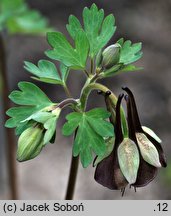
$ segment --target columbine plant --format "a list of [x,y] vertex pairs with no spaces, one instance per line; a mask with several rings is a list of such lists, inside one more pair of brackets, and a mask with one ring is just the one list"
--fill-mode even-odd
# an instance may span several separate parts
[[[78,158],[79,157],[84,168],[88,167],[92,163],[94,158],[94,166],[96,166],[95,177],[96,181],[106,187],[123,191],[128,184],[135,187],[139,187],[147,185],[156,175],[157,168],[166,166],[166,162],[161,145],[161,141],[151,129],[141,126],[133,94],[127,87],[123,88],[126,92],[117,98],[114,93],[105,86],[97,82],[104,78],[111,77],[124,72],[139,70],[141,69],[132,64],[142,57],[141,47],[141,43],[132,44],[129,40],[120,39],[115,43],[106,47],[107,44],[112,37],[116,29],[114,16],[111,14],[104,18],[104,11],[94,4],[89,8],[84,8],[83,13],[83,27],[75,16],[71,15],[69,18],[69,23],[66,27],[75,44],[73,47],[61,32],[51,32],[47,33],[47,39],[51,49],[44,52],[49,58],[60,62],[60,71],[58,71],[54,63],[48,60],[40,60],[37,65],[30,62],[25,62],[25,69],[32,74],[32,78],[39,81],[63,86],[68,98],[60,102],[52,102],[39,87],[32,83],[28,82],[21,82],[18,84],[19,90],[13,91],[9,97],[15,104],[19,105],[8,110],[7,115],[11,117],[6,123],[6,127],[12,128],[16,128],[16,133],[19,137],[18,143],[17,156],[17,161],[24,161],[32,159],[39,155],[44,146],[55,141],[56,129],[56,124],[63,109],[68,106],[71,108],[72,112],[65,117],[67,121],[62,128],[63,135],[68,136],[74,134],[73,155],[72,164],[68,189],[67,198],[72,198],[73,187],[76,174]],[[72,98],[71,94],[67,86],[67,78],[71,69],[79,70],[84,73],[87,79],[80,93],[80,98],[76,99]],[[97,90],[99,94],[103,95],[106,104],[106,108],[96,108],[87,111],[86,106],[89,95],[92,90]],[[124,96],[127,106],[127,119],[122,105],[122,100]]]

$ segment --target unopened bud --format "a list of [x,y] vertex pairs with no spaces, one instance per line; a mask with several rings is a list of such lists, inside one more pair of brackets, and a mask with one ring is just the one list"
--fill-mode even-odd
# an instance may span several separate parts
[[27,129],[20,135],[18,142],[17,156],[17,160],[21,162],[24,161],[29,160],[34,158],[41,152],[43,145],[43,138],[44,136],[43,129],[39,127],[31,127]]
[[120,54],[120,48],[121,48],[120,44],[116,43],[117,44],[114,44],[108,47],[103,51],[102,56],[103,60],[102,58],[102,66],[107,69],[111,68],[112,67],[118,63],[119,62]]

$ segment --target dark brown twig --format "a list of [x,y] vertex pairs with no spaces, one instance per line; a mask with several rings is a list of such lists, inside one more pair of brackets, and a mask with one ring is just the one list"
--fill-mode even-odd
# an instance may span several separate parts
[[[65,198],[65,200],[71,200],[73,199],[75,187],[76,181],[78,170],[79,160],[79,156],[75,157],[72,156],[71,164],[70,168],[70,172],[68,182],[67,190]],[[76,129],[75,133],[74,138],[75,139],[77,131]]]

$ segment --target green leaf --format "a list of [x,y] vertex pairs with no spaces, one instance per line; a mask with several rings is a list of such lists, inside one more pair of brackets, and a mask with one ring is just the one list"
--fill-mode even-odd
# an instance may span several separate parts
[[57,110],[54,114],[53,110],[52,112],[40,111],[37,112],[31,115],[31,116],[24,120],[24,121],[28,121],[33,120],[36,122],[38,122],[42,124],[43,124],[44,129],[46,129],[46,131],[44,137],[44,145],[48,143],[53,137],[55,133],[56,129],[57,120],[58,120],[61,110],[59,108],[57,113]]
[[14,1],[8,0],[1,0],[0,3],[0,28],[1,30],[5,28],[7,23],[5,22],[7,22],[9,18],[16,16],[16,14],[23,13],[25,10],[26,12],[27,7],[23,0],[12,0]]
[[115,25],[114,27],[115,20],[113,15],[108,15],[104,20],[104,12],[102,9],[100,10],[99,11],[97,7],[94,3],[89,10],[89,8],[85,8],[83,12],[83,14],[84,28],[90,44],[90,55],[92,59],[96,54],[97,56],[98,51],[106,45],[113,35],[116,29]]
[[119,62],[124,64],[126,65],[134,62],[140,59],[141,58],[143,53],[141,52],[142,44],[143,43],[138,43],[132,44],[131,41],[127,40],[127,42],[126,40],[122,46],[120,53],[120,60]]
[[135,67],[137,66],[130,64],[131,65],[126,65],[118,64],[109,69],[104,71],[105,72],[101,73],[101,76],[106,78],[107,77],[111,77],[117,75],[121,73],[130,72],[141,70],[144,68],[140,67]]
[[106,146],[105,144],[104,137],[111,137],[114,135],[114,131],[113,127],[110,122],[104,120],[110,116],[110,113],[109,113],[103,109],[99,108],[83,113],[78,113],[74,112],[68,115],[67,115],[66,119],[69,121],[64,124],[62,131],[65,136],[71,135],[77,128],[76,137],[74,142],[73,151],[73,155],[76,156],[80,155],[81,160],[83,167],[87,167],[92,161],[93,157],[92,156],[92,151],[97,155],[103,155],[106,150]]
[[102,155],[96,157],[94,162],[93,165],[93,166],[97,166],[97,164],[98,164],[104,159],[108,157],[111,153],[114,147],[114,138],[112,137],[105,139],[106,149],[105,153]]
[[60,61],[65,65],[73,69],[84,69],[86,65],[87,58],[89,49],[89,44],[86,36],[84,32],[83,31],[79,31],[75,40],[75,48],[73,48],[66,38],[62,33],[58,32],[49,32],[47,35],[48,42],[51,46],[53,49],[54,50],[49,50],[45,52],[48,57],[52,59],[54,59]]
[[118,73],[126,72],[130,72],[133,71],[131,72],[141,70],[144,68],[142,67],[137,67],[134,65],[131,64],[129,65],[124,66],[121,70],[118,71]]
[[56,130],[56,125],[58,117],[56,116],[54,116],[50,118],[45,122],[44,127],[46,130],[44,137],[44,144],[48,144],[46,143],[50,142],[54,135]]
[[118,72],[118,70],[119,72],[121,67],[122,69],[122,64],[117,64],[115,65],[109,69],[106,70],[102,73],[100,74],[104,77],[111,77],[117,74]]
[[93,118],[88,116],[87,120],[96,133],[104,137],[113,136],[113,125],[108,122],[101,119],[99,119]]
[[[20,106],[11,108],[7,111],[7,115],[12,118],[7,120],[5,126],[11,128],[16,127],[16,132],[17,134],[21,134],[24,130],[24,129],[28,127],[30,119],[31,120],[33,119],[29,117],[43,109],[51,106],[54,105],[41,89],[35,85],[31,83],[27,82],[21,82],[18,84],[20,91],[13,91],[9,96],[10,99],[15,103],[22,106]],[[22,122],[27,119],[28,122]]]
[[109,118],[111,114],[108,112],[103,108],[95,108],[87,112],[87,115],[92,118],[104,119]]
[[124,43],[124,39],[122,38],[121,38],[117,41],[118,45],[119,43],[121,47],[122,47]]
[[42,90],[34,84],[29,82],[19,82],[18,86],[20,90],[20,91],[17,90],[12,92],[9,96],[10,99],[15,103],[19,105],[23,105],[36,106],[44,108],[45,107],[52,105],[52,103],[50,100]]
[[69,33],[73,39],[74,40],[75,40],[77,35],[79,31],[83,30],[79,20],[73,15],[70,15],[69,18],[69,24],[66,25],[66,27]]
[[16,33],[20,33],[35,34],[44,33],[49,30],[47,19],[42,16],[38,11],[34,10],[30,10],[25,1],[21,0],[1,0],[0,7],[0,29],[7,28],[8,32],[12,34]]
[[14,34],[15,33],[21,33],[34,34],[41,33],[46,34],[44,33],[48,31],[51,29],[46,26],[48,26],[48,22],[47,19],[42,16],[41,15],[38,11],[32,10],[27,10],[23,12],[25,13],[18,14],[9,18],[7,21],[7,27],[10,33]]
[[9,12],[15,11],[20,8],[23,7],[24,3],[25,5],[24,0],[12,0],[14,1],[8,0],[1,0],[0,4],[1,6],[1,12],[11,11]]
[[[86,7],[85,9],[84,7],[83,14],[84,30],[86,34],[89,41],[90,47],[90,52],[89,54],[92,59],[96,56],[100,49],[101,49],[107,44],[113,35],[116,29],[115,25],[115,20],[113,15],[108,15],[104,20],[104,13],[103,9],[99,10],[95,4],[93,4],[90,9]],[[75,16],[71,15],[69,18],[69,24],[67,25],[67,29],[73,40],[75,40],[79,31],[83,30],[82,26],[81,26],[80,22]]]
[[66,83],[69,73],[69,68],[63,64],[60,64],[60,68],[61,76],[63,83]]
[[124,176],[129,183],[130,184],[132,184],[136,182],[138,171],[140,160],[139,153],[138,149],[136,145],[133,141],[128,138],[125,138],[119,146],[118,149],[117,154],[118,152],[118,159],[120,168]]
[[11,118],[7,120],[5,126],[9,128],[17,127],[18,124],[29,116],[31,116],[35,111],[36,110],[35,107],[27,107],[27,108],[23,106],[18,106],[20,107],[14,107],[9,109],[6,113],[7,115],[11,117]]
[[[63,81],[61,79],[59,75],[56,67],[55,64],[49,61],[45,60],[41,60],[38,62],[38,66],[37,66],[32,63],[25,61],[25,65],[24,68],[31,73],[37,77],[38,77],[37,80],[45,82],[54,84],[58,84],[63,85]],[[34,76],[33,78],[35,78]]]

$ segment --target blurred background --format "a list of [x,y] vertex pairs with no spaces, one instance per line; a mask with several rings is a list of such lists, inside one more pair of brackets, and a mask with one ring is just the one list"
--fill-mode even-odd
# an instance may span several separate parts
[[[119,191],[111,191],[94,182],[94,167],[90,167],[84,170],[80,164],[74,198],[75,199],[171,199],[171,92],[171,0],[104,0],[96,0],[92,1],[86,0],[28,0],[29,7],[39,10],[42,14],[48,18],[51,26],[67,35],[70,40],[65,27],[67,23],[69,14],[73,14],[80,18],[84,7],[89,6],[94,2],[101,8],[105,9],[105,14],[114,13],[116,20],[117,30],[110,43],[114,43],[121,37],[136,42],[142,41],[143,45],[143,58],[135,64],[144,67],[144,71],[122,74],[113,78],[104,80],[103,83],[108,86],[118,95],[121,91],[121,86],[127,86],[132,89],[136,98],[142,124],[152,128],[159,136],[163,142],[163,147],[169,164],[166,169],[161,169],[156,179],[145,188],[138,188],[137,193],[127,188],[124,198],[122,198]],[[65,120],[64,115],[70,111],[66,109],[58,122],[56,143],[53,145],[47,145],[36,159],[22,163],[17,163],[17,186],[19,194],[19,199],[64,199],[70,165],[72,146],[72,137],[68,138],[62,136],[61,132],[61,128]],[[49,48],[45,36],[42,37],[38,36],[14,35],[16,36],[8,36],[7,41],[8,78],[10,86],[10,90],[16,89],[18,81],[33,81],[29,78],[29,74],[23,68],[23,61],[26,60],[36,63],[40,59],[47,59],[43,52]],[[0,124],[0,199],[8,199],[10,194],[9,179],[7,168],[6,145],[3,124]],[[83,73],[71,71],[68,81],[69,87],[75,98],[79,97],[80,90],[84,83],[85,79]],[[45,91],[52,100],[59,101],[65,98],[65,94],[61,87],[34,82]],[[88,103],[88,108],[101,105],[104,105],[102,98],[95,93],[92,93]],[[3,118],[3,113],[0,109],[0,120]],[[0,101],[0,108],[2,107],[2,98]]]

